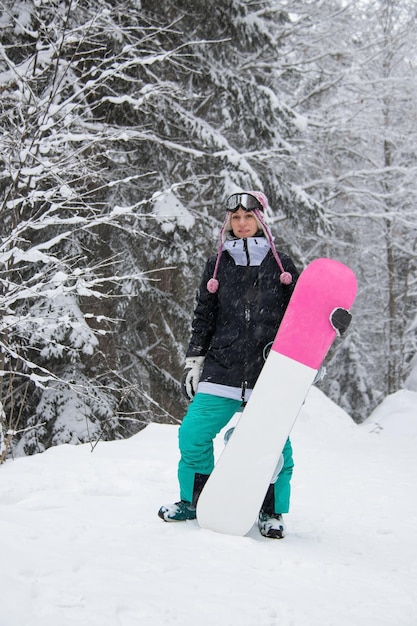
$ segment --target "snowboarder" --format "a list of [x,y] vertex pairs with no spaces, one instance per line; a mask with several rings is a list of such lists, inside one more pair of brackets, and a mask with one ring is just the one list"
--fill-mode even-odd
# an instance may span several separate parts
[[[226,201],[226,217],[220,232],[220,247],[217,255],[207,261],[198,294],[182,382],[183,393],[191,401],[179,431],[179,445],[181,456],[178,468],[181,501],[160,507],[158,514],[166,522],[184,521],[196,518],[196,502],[214,466],[213,439],[249,398],[288,304],[299,274],[290,257],[276,250],[271,233],[265,222],[268,200],[262,191],[233,193]],[[284,538],[285,531],[282,514],[289,512],[290,484],[293,468],[292,446],[288,438],[283,451],[283,466],[275,483],[270,485],[259,514],[258,525],[262,535],[272,538]]]

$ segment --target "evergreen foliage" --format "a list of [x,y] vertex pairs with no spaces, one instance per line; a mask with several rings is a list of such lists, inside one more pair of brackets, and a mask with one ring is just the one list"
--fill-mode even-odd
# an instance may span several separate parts
[[270,200],[269,222],[279,245],[302,265],[324,254],[348,262],[359,275],[361,293],[349,337],[333,350],[325,390],[360,421],[381,397],[402,385],[417,344],[413,311],[416,307],[415,120],[416,85],[414,3],[378,0],[378,11],[366,3],[231,0],[227,2],[122,0],[13,2],[1,0],[0,91],[1,161],[0,332],[2,383],[0,396],[3,431],[9,431],[8,445],[17,453],[32,453],[63,442],[73,443],[129,436],[150,421],[178,422],[184,410],[179,387],[195,294],[205,259],[216,250],[224,196],[240,188],[264,189]]

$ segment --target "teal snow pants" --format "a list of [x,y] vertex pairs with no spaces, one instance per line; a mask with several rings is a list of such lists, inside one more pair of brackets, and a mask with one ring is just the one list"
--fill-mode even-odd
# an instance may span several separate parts
[[[196,475],[208,475],[212,472],[214,465],[213,439],[228,422],[234,414],[241,406],[241,401],[231,399],[203,393],[197,393],[189,406],[179,431],[179,447],[181,455],[178,468],[178,476],[180,487],[180,498],[189,502],[196,501],[195,484]],[[273,508],[275,513],[285,513],[289,512],[290,494],[290,482],[294,465],[290,440],[288,439],[283,449],[284,465],[273,487]]]

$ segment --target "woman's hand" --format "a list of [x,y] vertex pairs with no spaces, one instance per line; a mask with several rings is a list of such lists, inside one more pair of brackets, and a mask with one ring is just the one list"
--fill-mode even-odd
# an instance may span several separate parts
[[185,367],[182,378],[181,385],[181,390],[183,394],[188,400],[192,400],[196,392],[201,373],[204,364],[205,356],[197,356],[195,357],[187,357],[185,361]]

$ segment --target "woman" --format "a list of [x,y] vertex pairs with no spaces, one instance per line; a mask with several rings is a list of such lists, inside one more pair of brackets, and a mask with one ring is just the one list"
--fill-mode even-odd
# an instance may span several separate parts
[[[196,518],[196,504],[200,493],[214,465],[213,440],[234,414],[248,399],[258,377],[285,311],[299,275],[291,259],[275,249],[272,236],[264,221],[264,213],[268,205],[267,197],[261,191],[234,193],[226,201],[226,217],[220,233],[220,247],[217,257],[211,257],[206,264],[197,298],[182,384],[184,393],[191,402],[179,431],[179,446],[181,454],[178,470],[181,501],[160,508],[158,515],[165,521],[183,521]],[[288,439],[283,451],[284,464],[275,483],[270,486],[259,515],[258,525],[262,535],[273,538],[282,538],[285,532],[282,515],[289,511],[290,483],[293,467],[291,443]]]

